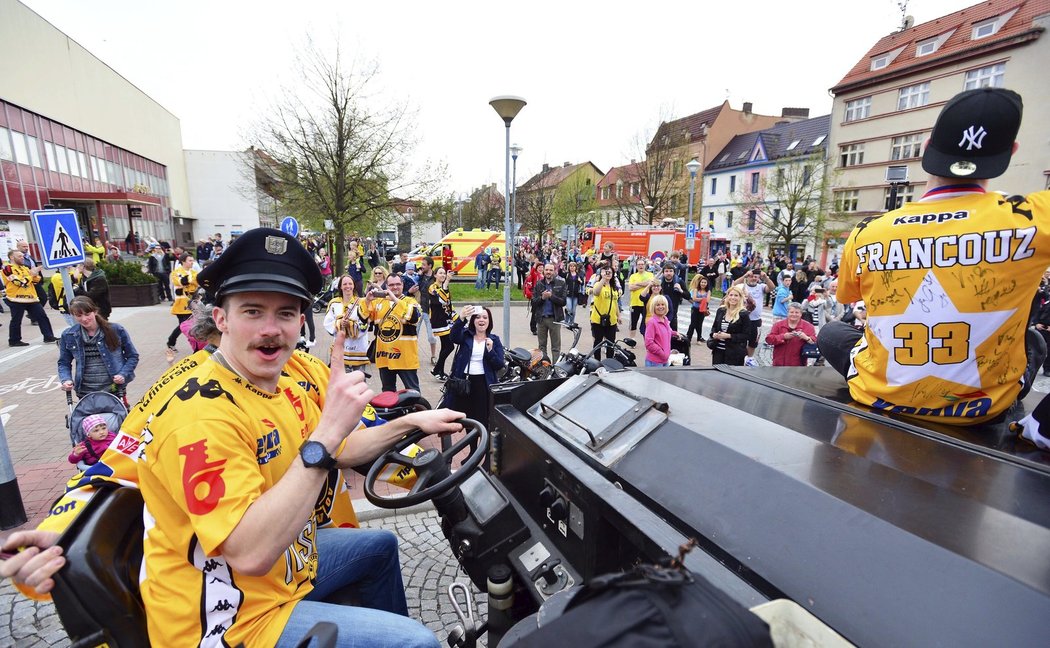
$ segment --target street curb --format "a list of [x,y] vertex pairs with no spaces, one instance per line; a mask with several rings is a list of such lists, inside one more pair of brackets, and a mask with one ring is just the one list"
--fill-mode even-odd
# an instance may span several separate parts
[[353,499],[353,506],[356,516],[359,521],[370,521],[391,518],[401,515],[407,515],[435,510],[433,502],[429,501],[414,506],[395,509],[386,509],[378,507],[374,505],[366,499]]

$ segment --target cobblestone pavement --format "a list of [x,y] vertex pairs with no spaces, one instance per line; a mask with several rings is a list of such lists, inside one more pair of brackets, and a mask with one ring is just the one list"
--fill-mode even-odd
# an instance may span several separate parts
[[[459,621],[447,597],[447,588],[454,580],[469,584],[469,579],[459,566],[441,532],[438,514],[431,508],[406,512],[385,511],[362,514],[363,528],[385,528],[398,535],[403,577],[410,616],[421,621],[436,634],[443,646],[448,632]],[[22,596],[5,580],[0,586],[0,648],[35,648],[64,647],[70,644],[52,604],[32,601]],[[475,615],[483,619],[486,615],[485,599],[471,586],[478,608]]]

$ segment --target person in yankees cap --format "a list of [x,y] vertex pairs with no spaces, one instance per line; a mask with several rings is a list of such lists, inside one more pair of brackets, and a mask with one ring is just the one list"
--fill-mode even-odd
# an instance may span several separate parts
[[[434,634],[408,616],[394,535],[362,529],[319,528],[318,496],[331,468],[357,466],[372,460],[414,427],[433,433],[458,432],[463,414],[446,409],[418,413],[371,428],[360,425],[361,414],[373,395],[359,372],[345,374],[340,356],[335,353],[322,412],[293,378],[282,371],[293,352],[305,310],[321,285],[320,271],[298,240],[277,230],[260,228],[244,234],[198,276],[200,285],[214,298],[213,318],[222,338],[213,356],[177,378],[181,383],[143,429],[144,454],[137,467],[149,525],[144,543],[142,592],[153,646],[229,645],[294,647],[317,621],[331,621],[339,626],[338,646],[438,646]],[[328,604],[328,597],[351,582],[359,587],[361,606]]]
[[964,426],[995,419],[1027,393],[1047,351],[1042,339],[1027,330],[1031,299],[1050,260],[1050,191],[1011,197],[987,189],[990,180],[1004,174],[1017,147],[1016,137],[1022,121],[1022,99],[1016,92],[999,88],[984,88],[956,94],[941,110],[924,151],[921,165],[929,175],[923,197],[892,211],[862,220],[848,237],[841,260],[837,299],[844,304],[862,300],[867,306],[867,326],[862,330],[837,321],[823,326],[817,339],[822,355],[846,378],[852,398],[882,412]]

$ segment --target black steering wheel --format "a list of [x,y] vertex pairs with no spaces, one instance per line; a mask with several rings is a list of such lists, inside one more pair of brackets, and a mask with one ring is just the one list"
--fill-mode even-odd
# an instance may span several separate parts
[[[391,509],[413,506],[432,499],[447,492],[464,481],[483,460],[488,450],[489,433],[486,427],[476,420],[464,418],[458,421],[466,432],[465,436],[446,450],[432,448],[424,449],[413,457],[405,456],[401,451],[429,435],[419,429],[411,432],[373,461],[364,482],[364,490],[367,500],[377,507]],[[375,483],[386,465],[399,466],[414,470],[417,479],[406,496],[386,496],[375,493]],[[471,452],[455,473],[451,471],[453,458],[469,445]]]

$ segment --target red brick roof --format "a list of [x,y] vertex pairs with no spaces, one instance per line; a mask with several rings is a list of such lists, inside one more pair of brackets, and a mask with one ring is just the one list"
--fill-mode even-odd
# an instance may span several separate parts
[[[728,107],[728,101],[724,103],[686,117],[661,123],[649,146],[664,146],[663,137],[668,136],[667,145],[674,147],[692,141],[700,139],[704,124],[709,129],[724,107]],[[687,135],[687,139],[682,142],[683,135]]]
[[636,162],[628,165],[610,168],[609,172],[596,184],[600,188],[606,186],[615,185],[620,179],[625,183],[639,181],[644,173],[643,163]]
[[[1044,29],[1033,26],[1033,18],[1050,13],[1050,0],[989,0],[900,32],[893,33],[880,39],[831,90],[834,95],[899,76],[943,65],[951,61],[1014,46],[1039,37]],[[993,35],[975,41],[971,39],[972,25],[1004,14],[1016,8],[1016,13]],[[916,58],[916,43],[953,31],[952,35],[932,54]],[[905,49],[886,67],[872,72],[870,63],[874,57],[891,52],[901,47]]]

